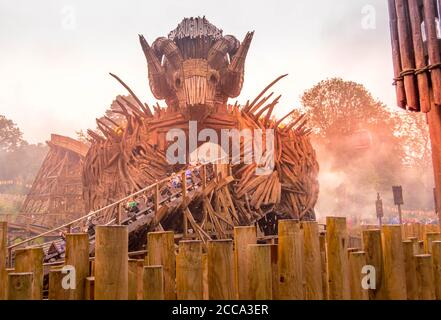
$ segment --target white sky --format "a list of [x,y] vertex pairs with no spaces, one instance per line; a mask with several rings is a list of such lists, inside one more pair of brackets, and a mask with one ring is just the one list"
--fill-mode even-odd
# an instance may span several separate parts
[[[289,73],[289,77],[278,84],[275,93],[283,95],[276,114],[282,116],[299,103],[299,98],[304,91],[323,79],[337,76],[361,83],[377,98],[391,106],[395,106],[391,57],[386,0],[331,0],[241,1],[236,0],[208,1],[66,1],[62,0],[16,1],[0,0],[0,113],[17,123],[27,140],[34,143],[46,141],[51,133],[74,136],[76,130],[95,127],[95,118],[101,116],[117,94],[127,93],[107,72],[117,73],[142,100],[151,104],[155,102],[147,83],[146,62],[138,42],[138,34],[142,33],[150,43],[158,36],[165,36],[185,17],[203,15],[226,34],[232,34],[241,40],[247,31],[255,30],[254,39],[248,54],[244,87],[239,101],[245,103],[247,99],[255,97],[268,83],[281,74]],[[368,29],[361,27],[369,9],[375,9],[375,29]]]

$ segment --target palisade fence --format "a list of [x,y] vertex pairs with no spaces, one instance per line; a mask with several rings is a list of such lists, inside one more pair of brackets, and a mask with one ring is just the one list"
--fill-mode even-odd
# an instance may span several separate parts
[[43,299],[43,275],[48,272],[48,299],[133,299],[177,299],[181,300],[196,299],[222,300],[227,299],[281,299],[329,300],[350,299],[362,300],[397,299],[441,299],[441,234],[438,226],[398,225],[368,226],[362,233],[362,245],[357,248],[348,248],[349,239],[345,217],[327,217],[326,230],[321,232],[317,222],[299,222],[295,220],[279,220],[278,237],[265,240],[257,238],[255,226],[235,227],[233,239],[208,241],[206,245],[198,240],[181,240],[176,245],[173,231],[149,232],[143,259],[129,259],[127,226],[117,225],[96,226],[95,257],[89,257],[89,239],[86,233],[69,233],[66,238],[66,260],[60,265],[43,264],[43,250],[38,246],[16,249],[14,268],[6,268],[7,246],[6,240],[7,222],[0,223],[0,297],[4,299]]

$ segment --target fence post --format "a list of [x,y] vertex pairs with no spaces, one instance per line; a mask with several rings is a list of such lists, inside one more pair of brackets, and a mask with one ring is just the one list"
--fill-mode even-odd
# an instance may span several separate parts
[[208,253],[207,257],[208,261],[208,291],[210,300],[231,300],[237,298],[234,289],[234,274],[233,251],[233,240],[210,240],[208,243]]
[[383,252],[381,240],[381,230],[377,229],[372,229],[363,231],[363,250],[366,254],[366,263],[374,267],[376,277],[375,290],[369,290],[369,296],[370,300],[382,300],[386,298],[384,278]]
[[248,284],[249,299],[254,300],[272,300],[272,281],[271,258],[271,245],[250,244],[247,248],[248,254],[248,278],[247,276]]
[[33,300],[33,272],[23,272],[21,273],[8,273],[8,281],[7,300]]
[[327,268],[327,264],[326,243],[326,234],[324,233],[320,233],[319,238],[320,249],[321,265],[322,290],[323,294],[323,298],[324,300],[328,300],[328,283]]
[[[148,238],[147,245],[148,254],[145,259],[148,259],[148,265],[163,265],[164,287],[164,295],[166,300],[175,300],[176,298],[175,286],[176,268],[175,246],[174,241],[174,233],[171,231],[162,231],[158,232],[149,232],[147,238]],[[145,265],[147,264],[146,260]]]
[[94,276],[89,276],[91,277],[87,277],[85,281],[85,300],[94,300],[94,296],[95,278]]
[[84,285],[85,287],[85,280],[89,274],[89,237],[87,233],[76,233],[72,234],[66,234],[66,245],[65,264],[75,267],[76,283],[76,289],[71,291],[71,299],[78,300],[83,300],[85,292]]
[[271,260],[272,280],[272,299],[274,300],[279,299],[278,296],[278,286],[279,282],[278,267],[278,244],[270,244],[271,250]]
[[7,286],[6,288],[7,278],[6,264],[7,252],[7,244],[8,226],[7,222],[0,222],[0,300],[5,300],[6,298]]
[[201,241],[196,240],[192,241],[179,241],[179,252],[176,259],[176,278],[177,300],[203,300],[203,285],[202,254],[202,248]]
[[327,231],[326,236],[328,260],[329,300],[350,300],[349,270],[347,249],[348,241],[348,236],[346,222],[346,218],[342,217],[326,217],[326,229]]
[[44,253],[42,247],[29,247],[31,248],[19,249],[15,250],[15,272],[20,273],[33,272],[32,295],[33,300],[42,300],[43,282],[43,265]]
[[278,250],[278,271],[279,275],[278,298],[282,300],[303,300],[304,296],[303,291],[303,267],[302,244],[300,230],[300,223],[296,220],[278,220],[278,233],[279,237]]
[[94,296],[95,300],[128,300],[128,226],[112,225],[110,226],[96,226],[95,256],[95,281]]
[[434,278],[434,282],[436,298],[437,300],[441,300],[441,241],[436,241],[432,242],[432,254],[433,260]]
[[441,233],[433,232],[426,232],[424,235],[424,252],[427,254],[431,254],[432,252],[432,242],[435,241],[441,241]]
[[403,243],[404,260],[405,266],[406,281],[407,299],[410,300],[418,300],[418,286],[416,272],[415,256],[414,245],[411,240],[404,240]]
[[350,278],[351,300],[369,300],[368,290],[362,287],[362,277],[363,279],[362,269],[366,264],[366,256],[365,252],[361,251],[358,251],[349,253],[349,262]]
[[428,254],[421,255],[415,255],[416,266],[416,270],[418,286],[419,300],[434,300],[435,298],[434,278],[433,267],[432,256]]
[[240,226],[238,227],[234,227],[234,248],[235,280],[235,284],[238,295],[238,299],[243,300],[247,300],[250,296],[250,292],[248,292],[248,256],[247,258],[248,250],[248,244],[257,244],[256,226]]
[[405,267],[404,266],[404,254],[402,245],[401,226],[399,225],[382,225],[382,238],[384,269],[385,282],[387,293],[387,298],[393,300],[407,300]]
[[128,259],[128,300],[137,300],[138,290],[138,260],[136,259]]
[[316,221],[306,221],[301,223],[301,227],[303,230],[304,241],[303,239],[304,249],[304,257],[305,289],[305,300],[323,300],[323,294],[322,277],[317,275],[321,275],[321,262],[320,245],[318,225]]
[[[186,202],[187,188],[186,171],[184,170],[181,175],[182,195],[182,201]],[[186,239],[188,235],[188,221],[185,212],[185,210],[182,210],[183,228],[183,238]]]
[[164,287],[164,279],[163,266],[159,265],[151,265],[147,266],[144,266],[143,271],[143,300],[162,300],[165,298]]
[[56,267],[49,270],[49,286],[48,299],[51,300],[68,300],[72,297],[71,293],[72,289],[64,289],[62,285],[63,278],[67,275],[63,273],[62,272],[62,267]]

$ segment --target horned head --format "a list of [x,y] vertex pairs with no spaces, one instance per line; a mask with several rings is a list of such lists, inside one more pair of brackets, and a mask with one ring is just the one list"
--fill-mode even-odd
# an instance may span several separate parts
[[140,41],[147,61],[149,82],[152,92],[157,99],[165,99],[168,106],[178,108],[182,110],[195,109],[211,110],[219,104],[224,105],[229,97],[237,97],[240,93],[243,85],[245,60],[254,32],[248,32],[241,44],[233,35],[223,36],[221,31],[204,18],[185,18],[174,30],[169,33],[168,38],[162,37],[155,40],[150,46],[144,37],[140,34]]

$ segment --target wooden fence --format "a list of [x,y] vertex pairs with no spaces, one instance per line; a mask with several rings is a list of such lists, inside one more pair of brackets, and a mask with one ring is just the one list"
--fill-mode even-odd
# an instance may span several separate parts
[[[181,240],[176,245],[173,232],[153,232],[148,234],[144,259],[129,259],[127,226],[116,225],[98,226],[96,232],[95,257],[89,257],[89,243],[87,233],[68,234],[66,241],[66,258],[64,264],[55,266],[43,265],[43,253],[41,247],[29,247],[17,250],[14,268],[6,268],[7,245],[6,241],[7,223],[0,223],[0,299],[42,299],[44,269],[49,268],[48,299],[133,299],[177,299],[182,300],[197,299],[281,299],[331,300],[428,299],[441,299],[441,236],[439,227],[430,227],[418,228],[395,225],[383,225],[381,230],[372,226],[362,231],[362,247],[348,248],[349,240],[345,217],[328,217],[326,221],[326,233],[320,232],[317,222],[300,222],[293,220],[279,220],[278,237],[266,241],[258,240],[254,226],[234,228],[234,239],[208,241],[206,245],[201,241]],[[75,279],[70,277],[72,266],[75,270]]]

